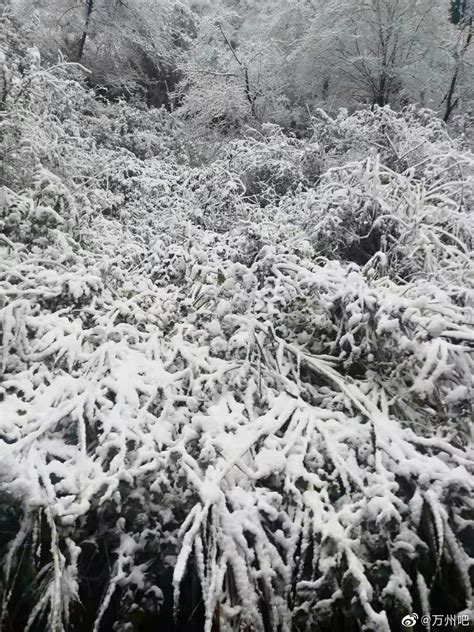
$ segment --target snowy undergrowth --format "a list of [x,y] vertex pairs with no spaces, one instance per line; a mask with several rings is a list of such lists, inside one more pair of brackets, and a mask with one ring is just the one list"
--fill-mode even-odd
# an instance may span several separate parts
[[[27,629],[80,630],[87,615],[92,629],[134,630],[157,615],[172,589],[175,616],[200,608],[205,630],[267,630],[398,629],[402,615],[444,607],[452,613],[471,606],[474,458],[470,438],[473,362],[472,158],[429,113],[398,115],[387,109],[315,121],[313,139],[296,141],[271,125],[231,143],[208,165],[189,167],[175,124],[166,115],[141,112],[126,104],[102,105],[67,75],[76,68],[42,69],[35,51],[28,52],[29,70],[20,72],[14,53],[7,60],[8,89],[3,112],[4,147],[9,154],[1,212],[0,319],[2,333],[0,427],[1,519],[11,529],[2,542],[2,627],[7,631],[17,618]],[[105,567],[98,596],[91,598],[86,565]],[[195,603],[185,602],[180,590],[191,574],[198,579],[200,594]],[[95,606],[85,615],[79,602]]]

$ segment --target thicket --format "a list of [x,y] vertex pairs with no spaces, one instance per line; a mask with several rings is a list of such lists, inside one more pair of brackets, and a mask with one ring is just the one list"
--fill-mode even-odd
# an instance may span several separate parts
[[212,159],[195,153],[184,122],[165,112],[123,102],[105,103],[84,87],[81,67],[61,62],[45,69],[35,48],[25,49],[9,21],[2,21],[1,133],[2,177],[0,268],[1,385],[0,390],[0,581],[2,630],[83,630],[127,632],[162,629],[221,631],[399,630],[402,616],[412,612],[456,613],[471,607],[473,542],[473,455],[470,437],[474,366],[472,234],[473,157],[461,137],[453,139],[433,112],[409,108],[399,115],[387,107],[331,117],[316,111],[308,137],[299,139],[268,123],[216,148]]

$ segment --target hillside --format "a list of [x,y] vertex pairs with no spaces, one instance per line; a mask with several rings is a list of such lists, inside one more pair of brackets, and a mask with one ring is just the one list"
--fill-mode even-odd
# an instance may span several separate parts
[[85,83],[82,67],[64,61],[44,67],[37,49],[25,46],[8,23],[2,42],[1,142],[3,159],[0,216],[0,309],[2,381],[0,388],[0,550],[1,630],[134,632],[150,630],[400,631],[402,618],[410,613],[457,614],[471,609],[474,530],[472,422],[474,318],[472,239],[473,156],[463,135],[447,127],[432,111],[409,106],[398,113],[387,106],[330,115],[315,109],[305,134],[295,135],[273,123],[248,126],[219,143],[194,137],[185,121],[163,109],[149,109],[134,100],[111,102],[97,97]]

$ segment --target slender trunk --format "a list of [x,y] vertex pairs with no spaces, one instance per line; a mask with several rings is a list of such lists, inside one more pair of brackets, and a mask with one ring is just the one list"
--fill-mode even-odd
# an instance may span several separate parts
[[85,45],[89,29],[92,14],[94,5],[94,0],[87,0],[86,5],[86,17],[83,32],[79,44],[77,59],[79,63],[82,59]]
[[473,18],[471,17],[467,23],[468,33],[465,43],[461,51],[457,56],[457,63],[450,84],[448,91],[442,102],[446,101],[446,109],[443,118],[445,123],[449,122],[452,113],[456,107],[459,101],[459,97],[455,97],[455,92],[461,68],[461,66],[464,56],[472,41],[473,37]]
[[239,58],[232,44],[223,29],[221,24],[218,23],[219,28],[225,40],[225,41],[237,62],[243,71],[245,84],[245,92],[246,98],[250,105],[252,114],[256,118],[256,112],[255,108],[256,96],[252,94],[250,84],[249,73],[247,65]]
[[384,107],[387,103],[387,79],[385,69],[384,69],[380,78],[378,94],[377,95],[376,102],[380,107]]
[[252,114],[255,118],[256,117],[255,106],[255,102],[256,98],[251,92],[248,71],[247,67],[245,65],[245,91],[246,97],[250,105]]
[[388,104],[387,91],[387,78],[385,69],[383,69],[380,77],[377,78],[377,82],[374,86],[372,106],[372,110],[374,110],[375,106],[383,107]]
[[442,120],[446,123],[449,121],[450,117],[458,102],[458,98],[454,99],[454,95],[455,89],[457,82],[458,76],[458,72],[459,68],[457,67],[455,72],[452,78],[448,92],[445,98],[446,100],[446,109]]

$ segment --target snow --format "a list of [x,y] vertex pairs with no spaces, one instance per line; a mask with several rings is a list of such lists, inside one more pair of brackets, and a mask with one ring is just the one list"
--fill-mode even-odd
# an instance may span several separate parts
[[[14,584],[17,564],[28,543],[38,569],[37,600],[28,614],[30,626],[66,631],[69,611],[78,600],[81,561],[106,538],[110,566],[93,627],[97,632],[113,598],[144,604],[148,595],[158,609],[168,589],[162,577],[172,573],[175,615],[188,571],[200,581],[207,632],[218,607],[223,629],[288,630],[301,613],[309,629],[327,626],[333,611],[352,613],[366,629],[387,630],[394,610],[409,610],[418,599],[428,612],[432,578],[424,569],[452,562],[457,577],[452,590],[470,607],[470,560],[463,540],[474,486],[472,445],[468,428],[472,393],[472,271],[468,264],[472,222],[463,204],[470,194],[472,155],[429,121],[424,126],[413,111],[401,116],[388,109],[314,121],[315,139],[289,138],[276,125],[228,142],[207,162],[194,167],[179,159],[171,131],[145,131],[164,153],[143,159],[125,150],[111,126],[127,114],[133,127],[141,115],[130,105],[97,103],[59,72],[45,71],[48,89],[22,102],[22,114],[8,101],[6,135],[18,130],[29,138],[40,116],[50,116],[40,130],[45,154],[36,146],[13,164],[26,178],[21,188],[8,167],[8,197],[0,215],[5,230],[0,271],[3,382],[0,393],[0,471],[2,491],[19,516],[19,529],[2,552],[6,585]],[[375,148],[387,129],[396,130],[401,154],[419,145],[421,163],[396,171],[360,142],[366,135]],[[283,178],[288,171],[300,186],[277,193],[271,181],[265,182],[267,203],[245,196],[244,188],[262,165]],[[314,144],[322,169],[317,183],[302,182],[298,166]],[[350,260],[361,237],[378,227],[385,237],[364,260]],[[42,538],[32,539],[43,529],[50,535],[49,551],[40,550]],[[98,121],[83,112],[83,102],[96,109]],[[77,102],[67,117],[56,108]],[[57,148],[54,133],[62,134],[64,149]],[[467,174],[460,193],[460,164]],[[324,149],[329,138],[335,147],[328,156]],[[60,152],[59,165],[45,156]],[[106,143],[97,128],[107,126]],[[29,90],[19,71],[18,84]],[[78,127],[71,138],[67,125]]]

